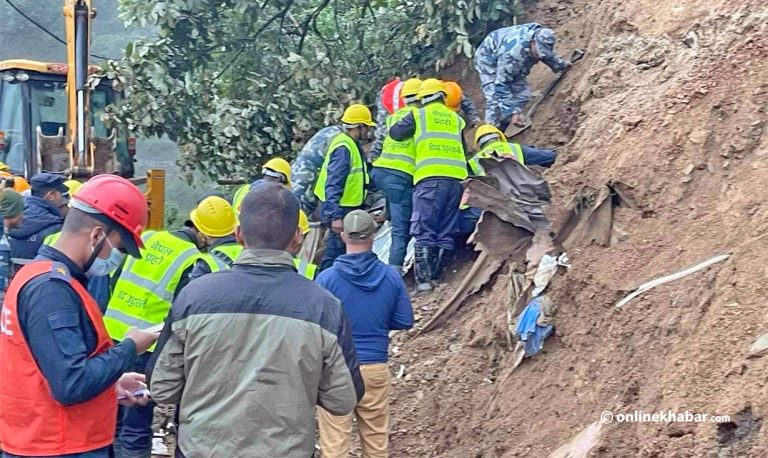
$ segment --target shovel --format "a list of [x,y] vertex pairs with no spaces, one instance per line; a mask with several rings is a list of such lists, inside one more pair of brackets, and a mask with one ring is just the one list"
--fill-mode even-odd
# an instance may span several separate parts
[[[521,127],[510,125],[505,133],[508,139],[516,136],[528,129],[532,125],[531,118],[535,111],[541,103],[555,88],[564,77],[570,68],[570,66],[564,70],[552,81],[546,89],[531,105],[525,113],[525,117],[526,125]],[[573,51],[569,63],[574,64],[583,58],[585,54],[584,50],[577,49]]]

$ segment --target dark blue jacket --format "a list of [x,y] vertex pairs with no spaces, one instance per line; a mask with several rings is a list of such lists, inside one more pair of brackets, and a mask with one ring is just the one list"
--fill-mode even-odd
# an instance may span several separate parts
[[[80,299],[65,277],[55,277],[51,274],[44,274],[33,279],[22,288],[18,297],[18,306],[19,323],[32,354],[50,387],[53,398],[65,405],[78,404],[89,400],[111,387],[121,375],[132,367],[136,354],[135,342],[127,338],[111,349],[95,357],[88,356],[96,349],[97,335]],[[88,282],[82,270],[62,253],[52,247],[44,246],[36,259],[56,261],[65,265],[74,279],[85,286]]]
[[320,274],[316,281],[340,300],[343,308],[351,324],[353,338],[359,361],[363,364],[386,363],[388,359],[389,331],[410,329],[414,324],[413,309],[405,285],[396,270],[380,261],[372,251],[363,253],[343,255],[337,258],[333,266]]
[[[325,184],[326,201],[322,203],[321,210],[321,221],[328,224],[334,220],[341,219],[352,209],[341,207],[339,203],[342,196],[351,165],[350,154],[352,153],[344,146],[340,146],[329,153],[331,156],[328,164],[326,186]],[[362,149],[359,143],[355,140],[361,155],[361,160],[365,162],[365,157],[362,156]]]
[[61,230],[64,219],[57,207],[40,197],[31,195],[25,197],[25,207],[23,213],[23,218],[19,227],[12,229],[8,233],[13,258],[34,259],[46,237]]

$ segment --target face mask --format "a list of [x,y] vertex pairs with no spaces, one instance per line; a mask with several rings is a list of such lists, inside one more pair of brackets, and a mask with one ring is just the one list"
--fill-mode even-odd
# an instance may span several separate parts
[[[107,237],[106,241],[109,245],[111,249],[109,257],[105,259],[102,259],[96,256],[93,262],[87,271],[85,276],[92,277],[96,277],[109,275],[117,269],[123,262],[125,255],[112,245]],[[92,246],[92,252],[96,249]]]

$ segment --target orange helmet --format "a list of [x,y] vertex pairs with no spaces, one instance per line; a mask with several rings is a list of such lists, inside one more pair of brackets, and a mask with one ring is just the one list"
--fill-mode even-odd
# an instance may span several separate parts
[[446,96],[446,106],[453,110],[458,112],[460,109],[463,92],[460,86],[455,82],[447,81],[444,83],[447,95]]

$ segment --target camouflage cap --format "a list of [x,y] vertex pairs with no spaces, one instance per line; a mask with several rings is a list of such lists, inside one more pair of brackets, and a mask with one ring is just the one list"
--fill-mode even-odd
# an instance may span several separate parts
[[537,30],[534,36],[537,52],[541,59],[554,55],[554,47],[556,42],[556,38],[553,31],[548,28],[542,28]]

